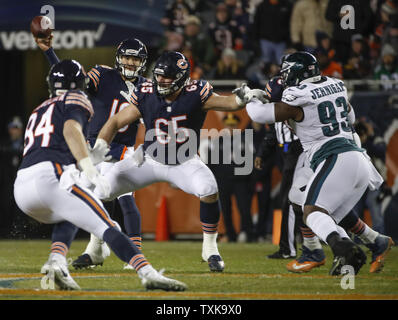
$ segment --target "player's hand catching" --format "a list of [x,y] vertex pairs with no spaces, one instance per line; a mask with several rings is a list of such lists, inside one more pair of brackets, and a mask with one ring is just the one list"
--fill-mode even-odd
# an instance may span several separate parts
[[80,160],[78,164],[82,172],[90,183],[94,186],[95,192],[100,198],[100,199],[104,199],[109,197],[110,195],[111,187],[108,181],[101,175],[99,173],[93,164],[90,158],[86,156],[86,158]]
[[89,151],[89,156],[94,166],[104,161],[108,161],[111,160],[112,156],[111,155],[105,156],[109,153],[110,149],[108,145],[105,140],[101,139],[97,139],[93,148],[92,149],[89,145],[88,147]]
[[43,38],[34,37],[35,41],[38,46],[42,51],[46,51],[52,47],[52,42],[53,36],[52,33],[49,37]]
[[236,96],[236,100],[237,104],[241,107],[245,106],[248,103],[253,99],[256,98],[262,102],[262,103],[266,103],[269,102],[268,98],[265,91],[258,89],[250,89],[245,82],[241,87],[237,88],[232,91]]

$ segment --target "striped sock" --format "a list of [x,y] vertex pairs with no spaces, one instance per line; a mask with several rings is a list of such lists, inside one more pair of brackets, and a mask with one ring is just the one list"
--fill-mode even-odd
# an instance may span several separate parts
[[379,233],[375,231],[368,226],[359,218],[358,219],[358,220],[354,226],[349,230],[361,239],[364,243],[365,244],[374,243],[375,240],[379,234]]
[[130,237],[130,239],[136,246],[141,252],[142,250],[142,238],[138,236],[139,237]]
[[141,268],[147,265],[149,265],[149,263],[146,259],[143,254],[136,254],[130,259],[129,264],[130,265],[138,272]]
[[218,223],[212,224],[202,222],[202,229],[203,233],[208,234],[212,234],[217,233],[218,225]]
[[68,255],[68,250],[69,250],[66,244],[62,242],[56,241],[58,242],[53,242],[51,245],[51,252],[49,260],[65,261],[67,253]]
[[300,226],[301,233],[303,237],[303,245],[309,249],[309,250],[322,249],[322,246],[319,240],[319,239],[313,231],[309,228],[305,226],[301,227]]

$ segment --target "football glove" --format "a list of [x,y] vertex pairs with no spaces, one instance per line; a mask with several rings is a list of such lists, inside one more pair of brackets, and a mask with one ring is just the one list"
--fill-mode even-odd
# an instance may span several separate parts
[[108,181],[102,176],[99,173],[93,164],[90,158],[91,157],[87,157],[82,159],[78,162],[79,167],[89,182],[93,185],[96,192],[101,199],[106,198],[110,196],[111,187]]
[[256,98],[263,103],[268,103],[270,99],[268,99],[265,91],[258,89],[251,89],[247,86],[246,82],[240,86],[242,87],[237,88],[232,91],[236,96],[236,101],[239,106],[242,107],[244,106],[253,99]]
[[110,149],[108,145],[105,140],[101,139],[97,139],[93,148],[90,147],[92,146],[88,146],[89,154],[89,156],[94,166],[104,161],[108,161],[112,159],[111,155],[106,156],[109,153]]

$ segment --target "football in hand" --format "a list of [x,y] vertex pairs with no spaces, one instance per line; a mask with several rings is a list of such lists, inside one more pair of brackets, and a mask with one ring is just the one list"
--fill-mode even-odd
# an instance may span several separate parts
[[31,33],[32,33],[34,37],[42,38],[46,38],[50,36],[52,32],[53,28],[53,25],[51,20],[46,16],[36,16],[32,21],[30,27]]

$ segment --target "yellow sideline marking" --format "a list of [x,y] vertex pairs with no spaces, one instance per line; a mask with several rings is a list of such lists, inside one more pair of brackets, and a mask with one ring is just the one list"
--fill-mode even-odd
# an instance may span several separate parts
[[146,297],[169,298],[174,296],[179,297],[189,297],[194,298],[198,297],[217,298],[253,299],[308,299],[331,300],[345,300],[349,299],[356,300],[398,300],[398,295],[355,294],[276,294],[266,293],[262,294],[256,293],[217,293],[195,292],[172,292],[168,293],[164,292],[117,291],[72,291],[50,290],[18,289],[0,289],[0,295],[27,296],[27,295],[36,296],[87,296],[104,297],[109,296],[132,297],[136,298],[141,297]]

